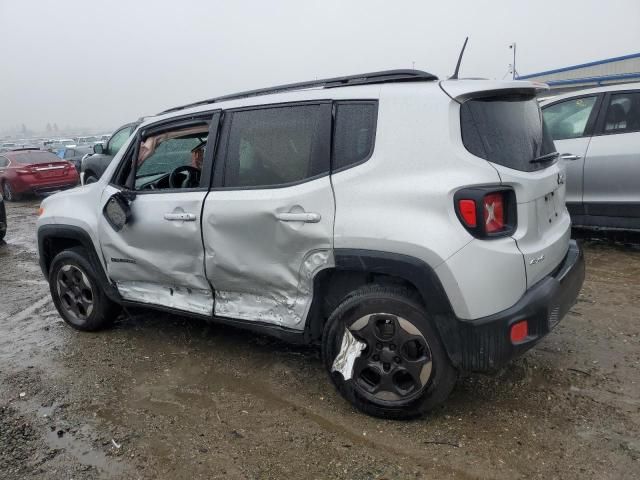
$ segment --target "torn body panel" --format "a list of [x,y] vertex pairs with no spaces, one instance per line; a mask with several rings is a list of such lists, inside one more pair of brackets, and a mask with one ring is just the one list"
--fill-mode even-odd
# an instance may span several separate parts
[[304,321],[311,305],[313,290],[313,281],[316,273],[322,269],[334,266],[333,255],[328,249],[310,253],[306,258],[301,267],[297,287],[285,290],[272,288],[264,293],[223,291],[215,290],[215,315],[217,316],[269,323],[285,327],[299,329],[304,326]]
[[313,296],[313,276],[322,269],[333,266],[333,232],[334,202],[329,176],[301,184],[278,188],[210,191],[203,210],[203,231],[206,273],[216,293],[215,315],[266,323],[300,330],[304,329],[305,319]]
[[154,283],[133,281],[135,282],[117,282],[116,286],[121,296],[126,300],[142,303],[157,305],[207,316],[211,316],[213,312],[213,297],[210,289],[202,290],[194,290],[190,288],[178,287],[170,287]]
[[350,380],[353,375],[353,371],[354,363],[361,353],[367,347],[366,343],[360,341],[353,336],[348,328],[345,328],[340,349],[334,360],[331,371],[332,372],[336,371],[340,373],[345,381]]

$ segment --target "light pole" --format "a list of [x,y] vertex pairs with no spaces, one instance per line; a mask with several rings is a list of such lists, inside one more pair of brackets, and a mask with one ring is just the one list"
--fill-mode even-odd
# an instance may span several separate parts
[[516,43],[514,42],[508,47],[513,50],[513,54],[512,73],[512,79],[515,80],[517,75],[516,68]]

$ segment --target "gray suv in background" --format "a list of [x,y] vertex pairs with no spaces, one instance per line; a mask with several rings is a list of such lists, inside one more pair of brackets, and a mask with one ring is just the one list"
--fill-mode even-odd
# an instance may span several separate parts
[[567,174],[566,202],[574,225],[581,227],[611,229],[640,230],[640,82],[578,91],[554,97],[541,102],[544,120],[565,165]]
[[81,167],[81,178],[83,184],[95,183],[99,179],[114,157],[129,138],[140,122],[134,122],[125,125],[116,130],[105,145],[101,144],[96,144],[93,148],[94,154],[83,159]]

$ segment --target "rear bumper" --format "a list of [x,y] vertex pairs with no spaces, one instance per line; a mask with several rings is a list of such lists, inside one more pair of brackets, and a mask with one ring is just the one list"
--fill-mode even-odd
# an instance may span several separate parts
[[43,194],[74,187],[78,185],[78,176],[73,177],[66,177],[62,179],[57,179],[48,182],[34,183],[21,182],[19,183],[15,181],[13,185],[16,193],[21,194],[33,193],[34,194]]
[[[529,289],[517,303],[508,309],[493,315],[473,320],[458,320],[462,356],[461,368],[468,371],[487,371],[499,368],[512,359],[524,353],[553,329],[575,303],[585,277],[585,267],[583,253],[578,244],[572,240],[567,254],[554,273],[546,277]],[[524,340],[514,344],[510,338],[510,329],[513,324],[526,319],[528,323],[528,335]]]

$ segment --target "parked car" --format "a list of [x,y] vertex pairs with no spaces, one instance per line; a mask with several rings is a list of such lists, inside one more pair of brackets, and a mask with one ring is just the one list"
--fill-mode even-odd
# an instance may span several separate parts
[[6,234],[7,228],[7,219],[5,206],[3,197],[0,194],[0,241],[3,241]]
[[314,81],[228,96],[168,110],[142,123],[97,183],[45,199],[37,226],[40,263],[61,318],[77,330],[96,330],[111,324],[120,306],[145,306],[242,327],[297,342],[322,344],[323,363],[335,387],[352,405],[371,415],[395,418],[414,417],[445,401],[461,372],[494,370],[530,348],[557,325],[575,301],[584,279],[584,260],[579,246],[570,239],[570,218],[565,206],[565,174],[551,139],[545,133],[533,83],[480,80],[440,80],[427,72],[400,70]]
[[0,185],[5,201],[14,201],[24,194],[33,193],[46,193],[72,187],[78,184],[79,176],[71,163],[61,159],[51,152],[33,149],[25,149],[5,152],[0,155]]
[[541,102],[544,119],[567,170],[567,203],[574,225],[581,227],[615,229],[640,230],[640,190],[639,186],[640,172],[640,83],[600,87],[563,94]]
[[97,142],[101,141],[101,138],[97,136],[81,136],[76,139],[76,145],[80,146],[83,145],[89,145],[93,146]]
[[108,140],[104,146],[102,143],[96,143],[93,147],[94,154],[84,158],[81,168],[81,176],[83,180],[83,184],[88,184],[96,182],[101,176],[110,163],[113,158],[129,138],[140,122],[134,122],[124,125],[116,130],[112,136]]
[[79,174],[81,171],[81,162],[84,157],[88,154],[93,153],[93,148],[90,146],[78,146],[74,147],[64,147],[59,149],[55,152],[57,156],[72,163]]

